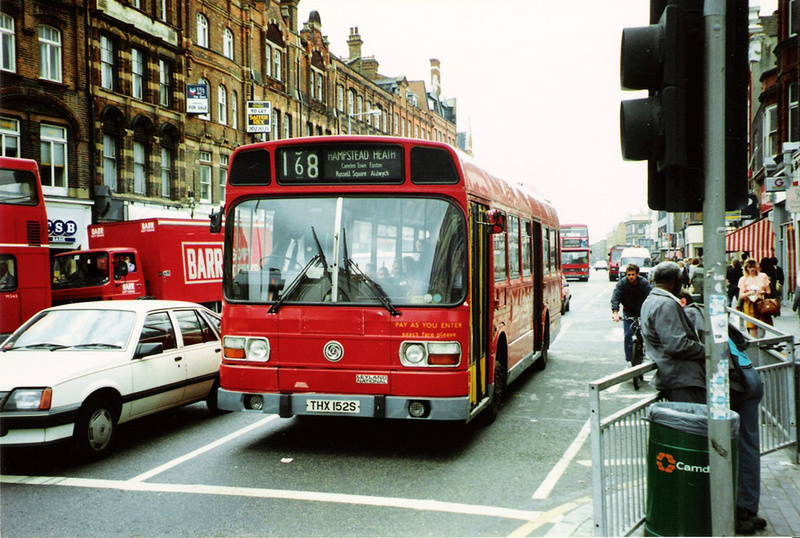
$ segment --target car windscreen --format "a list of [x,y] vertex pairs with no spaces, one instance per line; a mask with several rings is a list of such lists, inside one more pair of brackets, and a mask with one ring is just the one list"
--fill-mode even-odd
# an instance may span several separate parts
[[83,310],[54,310],[41,312],[19,333],[13,336],[2,349],[32,349],[48,347],[55,348],[78,348],[88,350],[117,349],[127,347],[136,317],[135,312],[129,311],[87,309]]

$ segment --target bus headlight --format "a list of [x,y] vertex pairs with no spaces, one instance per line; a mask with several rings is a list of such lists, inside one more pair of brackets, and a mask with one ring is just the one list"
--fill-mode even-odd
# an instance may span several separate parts
[[414,367],[454,367],[459,365],[461,360],[461,346],[459,342],[445,342],[435,341],[433,342],[405,342],[401,343],[399,355],[401,363],[405,366]]
[[255,338],[249,340],[246,347],[247,351],[246,355],[248,360],[260,361],[264,362],[269,360],[270,347],[267,339]]
[[411,343],[406,345],[404,350],[401,347],[401,361],[413,365],[418,365],[422,363],[427,355],[424,347],[421,343]]
[[225,336],[223,339],[223,358],[230,360],[246,360],[262,362],[268,361],[270,356],[270,348],[269,341],[264,338],[245,337],[235,336]]

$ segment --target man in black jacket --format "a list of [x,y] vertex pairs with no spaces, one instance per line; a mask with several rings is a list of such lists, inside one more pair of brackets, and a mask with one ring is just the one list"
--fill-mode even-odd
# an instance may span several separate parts
[[[633,263],[626,267],[625,279],[621,279],[617,284],[612,294],[611,301],[612,318],[616,323],[623,319],[625,360],[630,363],[632,352],[632,337],[631,330],[633,323],[632,318],[640,316],[641,306],[652,289],[651,283],[645,278],[639,275],[639,267]],[[623,313],[620,317],[620,305],[623,305]]]

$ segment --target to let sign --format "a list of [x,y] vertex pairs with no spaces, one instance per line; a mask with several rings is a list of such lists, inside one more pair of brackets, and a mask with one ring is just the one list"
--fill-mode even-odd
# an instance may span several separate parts
[[271,132],[271,102],[265,101],[247,101],[247,133],[267,133]]

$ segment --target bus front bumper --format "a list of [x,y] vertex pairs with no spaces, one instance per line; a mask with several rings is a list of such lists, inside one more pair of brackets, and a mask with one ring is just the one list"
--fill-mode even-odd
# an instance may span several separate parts
[[378,395],[355,395],[298,393],[290,394],[258,393],[230,391],[221,388],[218,392],[218,407],[223,410],[277,414],[285,419],[294,415],[331,416],[356,416],[360,417],[452,421],[467,421],[470,417],[470,404],[468,396],[443,398],[390,396]]

